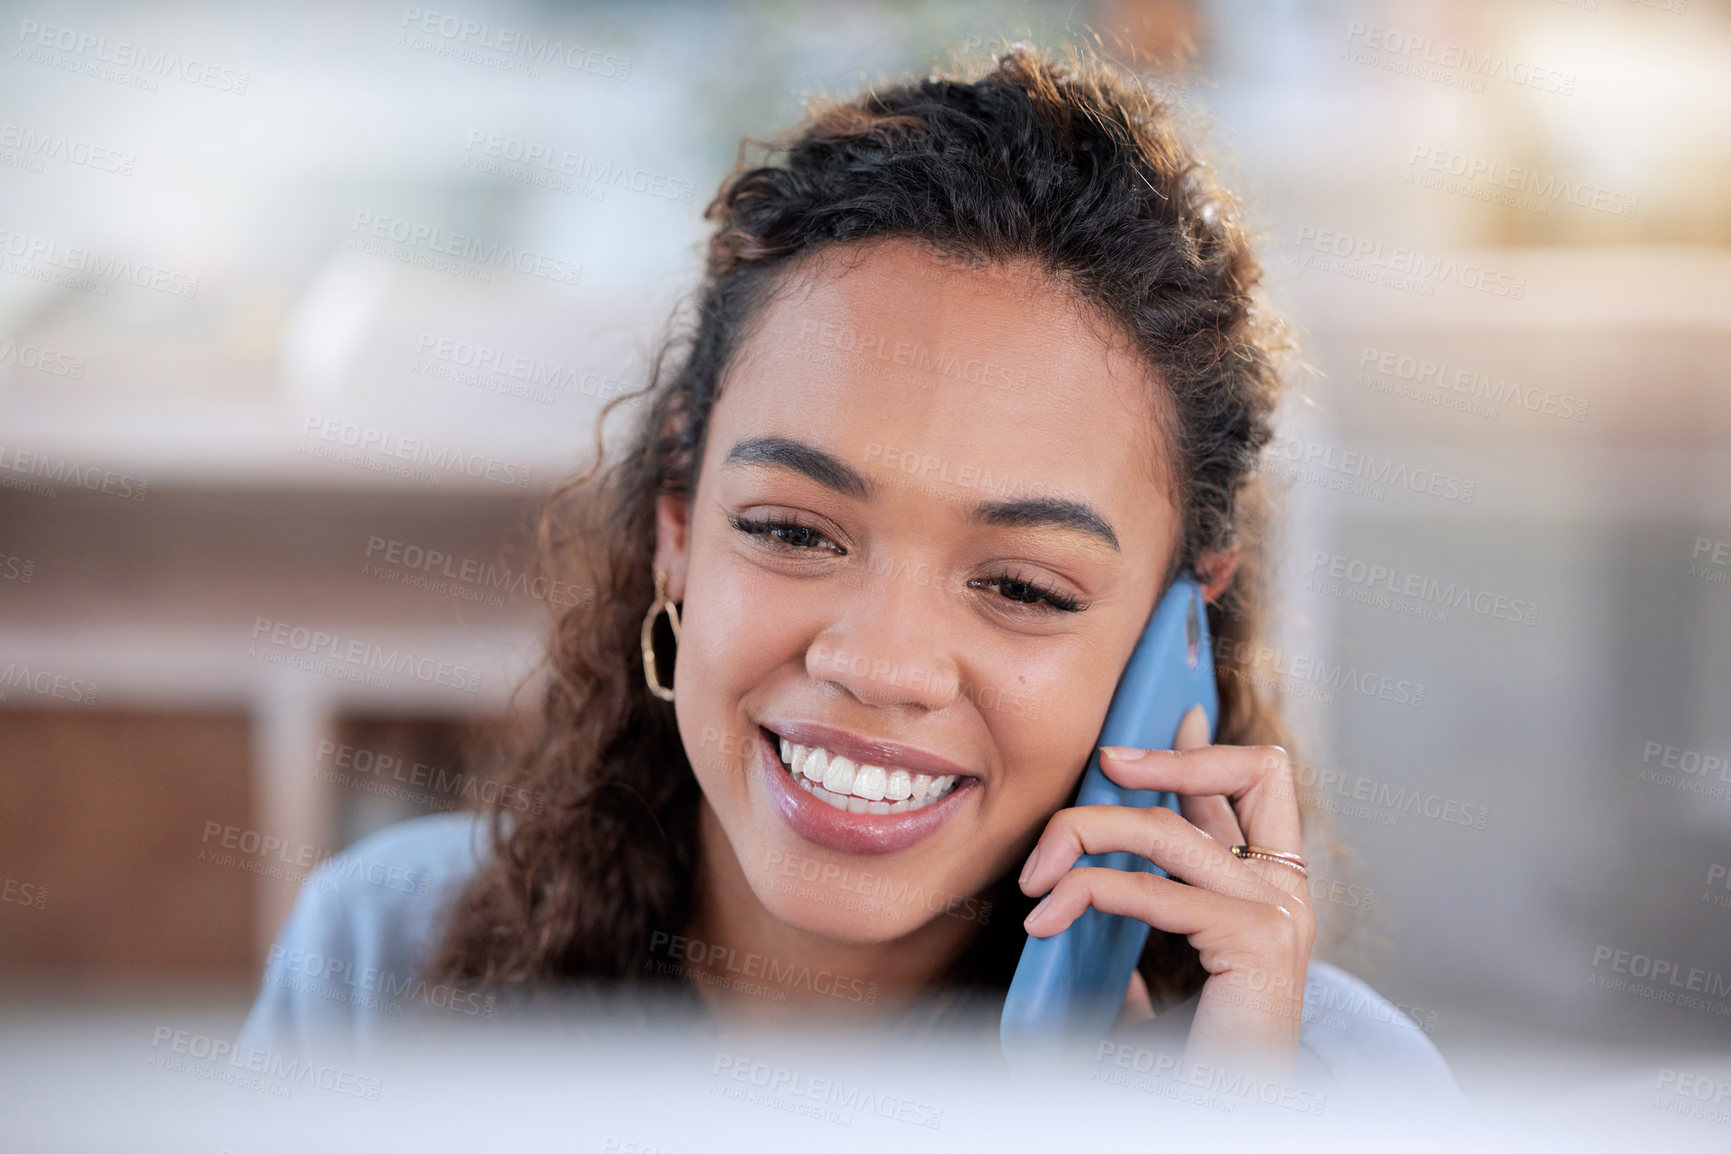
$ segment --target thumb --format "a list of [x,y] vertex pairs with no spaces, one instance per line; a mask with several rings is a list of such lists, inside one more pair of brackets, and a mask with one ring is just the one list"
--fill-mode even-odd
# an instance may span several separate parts
[[1133,971],[1127,989],[1126,995],[1117,1020],[1119,1026],[1152,1020],[1156,1015],[1146,983],[1139,971]]
[[1175,737],[1173,748],[1179,752],[1210,746],[1207,716],[1202,706],[1198,704],[1191,707],[1182,718]]

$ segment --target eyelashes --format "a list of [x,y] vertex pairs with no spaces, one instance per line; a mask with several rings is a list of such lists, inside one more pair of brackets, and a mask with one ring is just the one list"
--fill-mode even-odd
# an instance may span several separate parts
[[[777,515],[761,518],[752,518],[730,513],[727,520],[736,531],[764,540],[766,547],[788,553],[822,549],[843,556],[846,551],[820,530],[788,517]],[[1043,603],[1046,612],[1076,613],[1088,607],[1078,600],[1035,580],[1024,578],[1020,572],[1006,569],[990,576],[970,579],[967,584],[973,588],[997,588],[1005,601],[1037,611]]]
[[775,516],[759,519],[748,518],[735,514],[729,514],[729,522],[735,529],[752,536],[768,537],[791,549],[807,549],[815,547],[811,539],[828,542],[833,552],[841,553],[841,548],[819,530],[801,524],[790,518]]
[[[1041,600],[1061,611],[1072,613],[1080,611],[1082,607],[1077,600],[1038,582],[1023,579],[1018,572],[1014,574],[1005,571],[992,577],[977,579],[968,583],[975,586],[1001,586],[1000,591],[1008,599],[1020,604],[1038,604]],[[1016,590],[1019,595],[1011,595],[1010,589]]]

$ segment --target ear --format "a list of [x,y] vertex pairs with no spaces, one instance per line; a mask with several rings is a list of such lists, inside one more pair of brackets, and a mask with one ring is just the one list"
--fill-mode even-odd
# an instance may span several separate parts
[[686,497],[663,493],[657,497],[656,507],[657,527],[657,544],[654,560],[654,570],[666,570],[669,574],[668,595],[676,603],[683,602],[689,554],[690,530],[690,502]]
[[1230,585],[1236,573],[1240,557],[1239,541],[1235,540],[1223,550],[1203,550],[1196,566],[1198,575],[1202,580],[1205,601],[1213,605]]

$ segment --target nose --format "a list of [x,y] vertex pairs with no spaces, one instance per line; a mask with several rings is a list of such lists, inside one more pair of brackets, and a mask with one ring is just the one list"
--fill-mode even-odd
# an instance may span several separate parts
[[806,652],[806,670],[814,679],[838,686],[866,705],[934,711],[956,700],[961,688],[961,670],[950,654],[945,623],[945,593],[940,588],[921,588],[917,582],[899,575],[887,578],[883,585],[861,590],[847,600],[840,618],[816,637]]

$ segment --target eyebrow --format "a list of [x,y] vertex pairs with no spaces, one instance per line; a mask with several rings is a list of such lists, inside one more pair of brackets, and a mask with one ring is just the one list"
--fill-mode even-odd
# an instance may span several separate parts
[[[724,467],[760,467],[786,469],[798,473],[846,497],[870,501],[878,491],[876,483],[824,449],[790,438],[778,436],[750,437],[735,444],[724,461]],[[978,502],[969,512],[969,519],[979,524],[1016,528],[1050,527],[1063,528],[1094,536],[1115,550],[1122,550],[1117,536],[1110,523],[1084,502],[1047,497]]]

